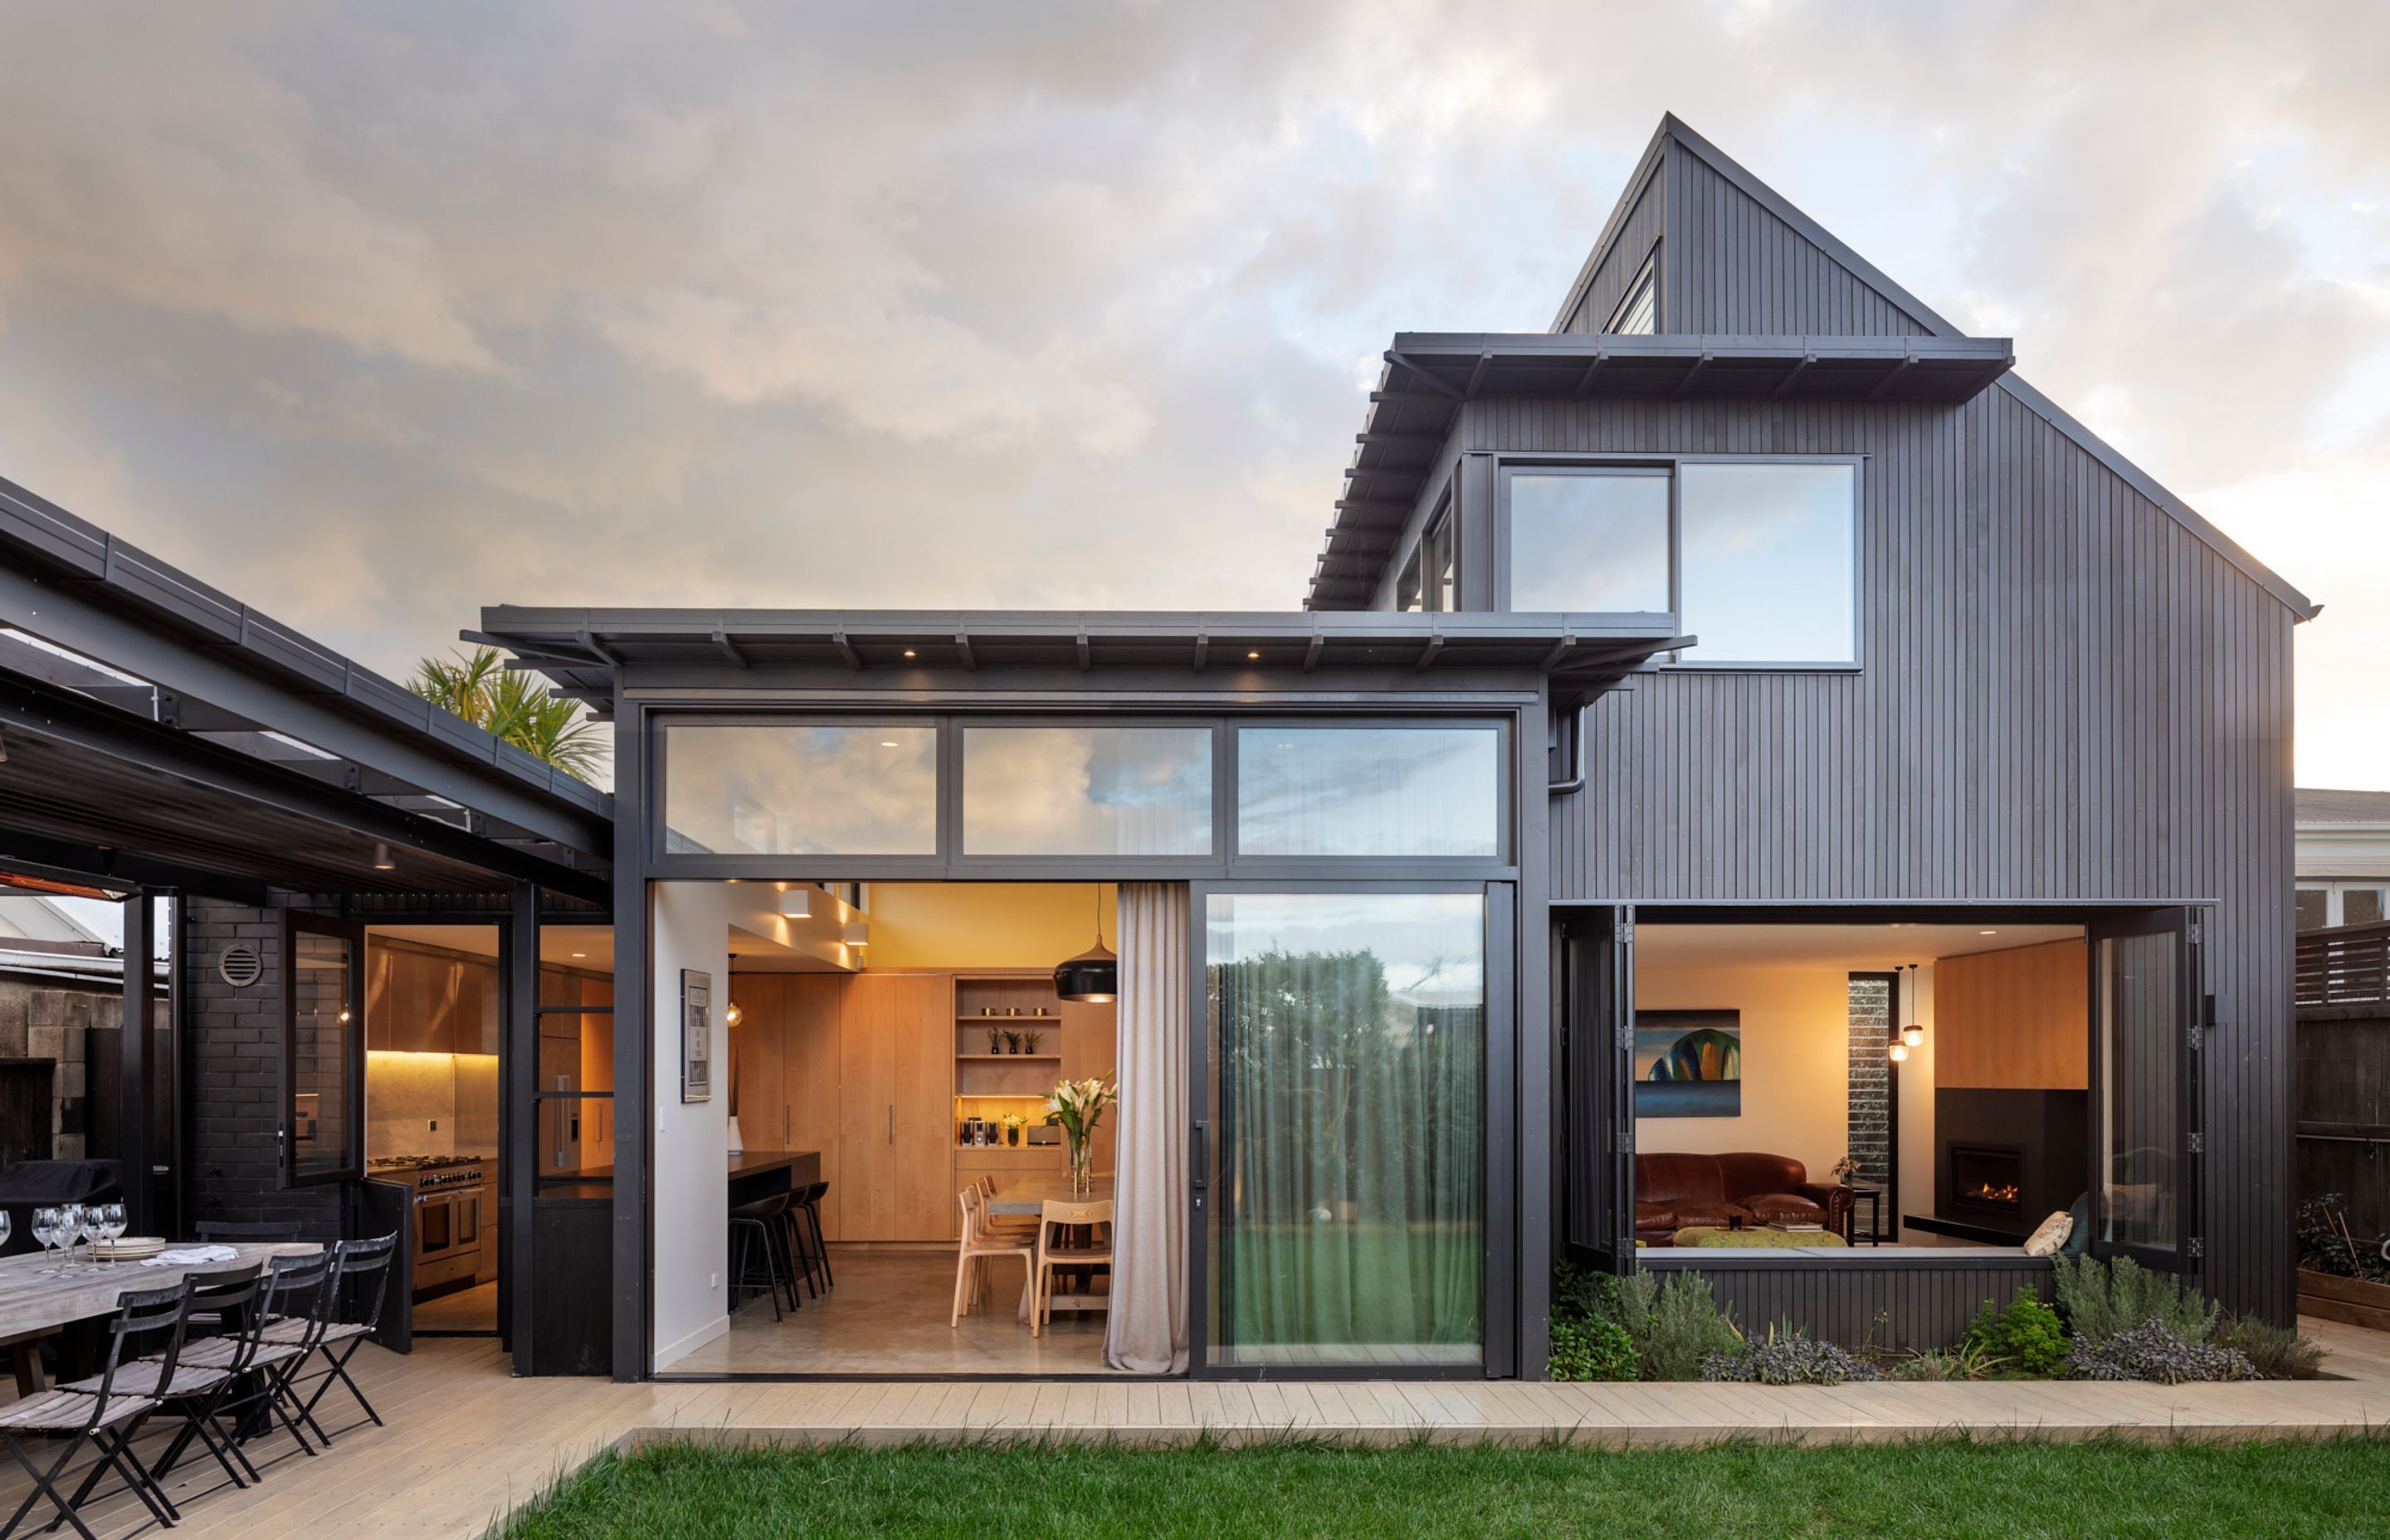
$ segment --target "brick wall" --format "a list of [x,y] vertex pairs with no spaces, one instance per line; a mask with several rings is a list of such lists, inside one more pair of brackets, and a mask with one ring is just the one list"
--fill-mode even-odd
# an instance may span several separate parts
[[1892,1169],[1889,1045],[1893,1025],[1895,991],[1889,979],[1882,975],[1852,975],[1848,987],[1848,1127],[1845,1149],[1861,1168],[1857,1181],[1869,1186],[1884,1187]]
[[[238,1221],[299,1220],[308,1238],[338,1238],[343,1232],[343,1189],[338,1184],[285,1188],[280,1172],[281,913],[196,898],[190,902],[184,962],[186,1035],[184,1060],[185,1201],[187,1219],[216,1218]],[[227,984],[218,969],[223,954],[236,943],[254,946],[265,966],[258,982],[243,989]]]

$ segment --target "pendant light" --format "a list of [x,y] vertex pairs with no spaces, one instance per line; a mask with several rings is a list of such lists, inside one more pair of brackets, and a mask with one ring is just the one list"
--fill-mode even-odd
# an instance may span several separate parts
[[1903,1062],[1908,1059],[1910,1050],[1921,1046],[1924,1039],[1924,1030],[1917,1020],[1918,964],[1906,964],[1903,977],[1906,981],[1908,996],[1907,1023],[1899,1027],[1889,1047],[1889,1057],[1893,1062]]
[[1116,956],[1104,946],[1101,936],[1101,884],[1094,884],[1096,939],[1092,948],[1065,960],[1055,968],[1053,977],[1056,991],[1061,1000],[1088,1003],[1114,1002],[1118,992],[1118,968]]

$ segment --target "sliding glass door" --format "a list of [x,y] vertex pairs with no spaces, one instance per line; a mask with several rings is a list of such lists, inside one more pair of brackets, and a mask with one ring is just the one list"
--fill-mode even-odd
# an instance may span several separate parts
[[1337,891],[1198,889],[1203,1028],[1196,1035],[1197,1139],[1194,1160],[1198,1367],[1230,1373],[1390,1367],[1476,1371],[1484,1364],[1487,1329],[1487,1093],[1497,1024],[1489,1021],[1488,1002],[1508,997],[1489,982],[1489,891],[1507,905],[1508,885],[1441,889],[1423,883],[1416,892],[1358,885]]

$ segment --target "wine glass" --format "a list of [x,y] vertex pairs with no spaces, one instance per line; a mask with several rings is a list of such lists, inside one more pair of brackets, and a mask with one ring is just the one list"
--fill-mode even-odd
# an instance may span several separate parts
[[[98,1239],[113,1244],[123,1233],[127,1226],[126,1211],[122,1203],[110,1202],[100,1206],[95,1211],[96,1216],[94,1231]],[[115,1259],[112,1249],[108,1260],[112,1263]]]
[[72,1264],[72,1252],[88,1232],[88,1213],[82,1203],[69,1203],[61,1209],[58,1234],[64,1264],[60,1269],[61,1274],[73,1274],[76,1270]]
[[13,1229],[12,1216],[6,1208],[0,1208],[0,1249],[5,1249]]
[[[34,1210],[32,1216],[32,1233],[43,1249],[44,1262],[47,1263],[50,1251],[55,1243],[61,1221],[61,1214],[58,1209],[51,1207],[41,1207]],[[54,1270],[45,1265],[40,1271],[43,1276],[49,1276]]]

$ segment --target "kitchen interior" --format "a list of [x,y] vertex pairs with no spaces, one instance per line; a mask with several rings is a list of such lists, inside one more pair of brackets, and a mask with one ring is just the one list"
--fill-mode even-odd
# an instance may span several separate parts
[[[1099,1373],[1106,1316],[1099,1310],[1060,1315],[1036,1337],[1016,1308],[1026,1268],[1015,1258],[989,1264],[990,1298],[952,1326],[961,1187],[986,1178],[997,1188],[1065,1175],[1067,1158],[1060,1129],[1047,1123],[1045,1099],[1060,1080],[1113,1076],[1117,1064],[1116,1005],[1060,999],[1054,984],[1055,965],[1101,941],[1118,943],[1111,883],[875,883],[833,893],[808,884],[782,884],[782,912],[830,910],[829,945],[810,943],[818,923],[799,918],[777,939],[733,930],[726,1017],[731,1061],[718,1076],[745,1152],[790,1152],[803,1167],[796,1176],[826,1184],[816,1206],[834,1285],[798,1283],[799,1308],[776,1315],[764,1295],[735,1296],[729,1331],[671,1366],[684,1373]],[[1113,1171],[1118,1106],[1096,1125],[1094,1170]]]
[[[412,1188],[411,1303],[413,1330],[419,1335],[496,1335],[499,1327],[501,1140],[499,1136],[501,1003],[497,926],[452,924],[377,926],[366,930],[366,1175]],[[541,934],[538,1086],[542,1092],[607,1092],[612,1086],[612,934],[608,928],[547,926]],[[540,1102],[539,1176],[563,1179],[612,1163],[611,1102],[570,1096]]]

